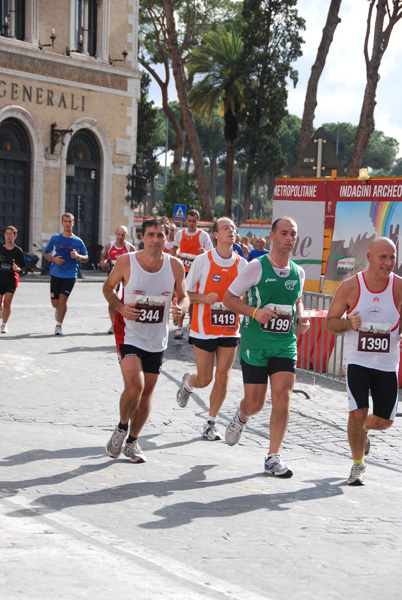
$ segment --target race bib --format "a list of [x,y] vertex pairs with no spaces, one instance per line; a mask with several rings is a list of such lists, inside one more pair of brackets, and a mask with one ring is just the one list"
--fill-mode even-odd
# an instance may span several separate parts
[[390,353],[390,333],[391,325],[389,324],[371,323],[363,322],[358,334],[358,351],[362,352],[377,353]]
[[137,296],[136,299],[137,302],[136,307],[141,313],[136,322],[154,324],[162,323],[164,318],[165,304],[165,298],[162,296],[158,296],[154,297],[150,296]]
[[180,257],[183,263],[184,267],[190,269],[192,265],[192,263],[196,257],[196,255],[189,254],[183,253]]
[[211,326],[229,327],[233,328],[236,327],[236,314],[231,311],[221,302],[217,302],[212,304],[210,310],[210,322]]
[[260,329],[265,332],[271,332],[286,334],[290,332],[292,321],[292,305],[283,305],[270,303],[262,308],[266,308],[276,312],[277,316],[276,318],[272,318],[265,324],[260,323]]

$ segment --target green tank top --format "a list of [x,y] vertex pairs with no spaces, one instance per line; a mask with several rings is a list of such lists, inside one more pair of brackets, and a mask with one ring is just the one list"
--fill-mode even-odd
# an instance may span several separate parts
[[262,268],[262,275],[260,281],[256,286],[252,286],[246,294],[245,300],[248,305],[258,308],[266,307],[276,311],[278,315],[278,319],[272,319],[264,326],[251,317],[244,317],[241,327],[241,340],[240,347],[241,351],[250,350],[265,350],[273,357],[285,357],[297,360],[297,338],[294,332],[294,316],[296,308],[295,304],[301,293],[301,287],[298,269],[294,262],[290,260],[290,271],[288,277],[279,277],[275,272],[266,254],[265,255],[254,260],[260,260]]

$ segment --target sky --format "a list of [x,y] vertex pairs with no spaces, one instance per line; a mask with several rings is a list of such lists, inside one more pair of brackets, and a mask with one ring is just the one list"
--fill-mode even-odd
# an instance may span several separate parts
[[[337,26],[334,37],[318,87],[318,104],[315,114],[314,129],[326,122],[346,122],[358,125],[366,80],[366,75],[363,48],[369,4],[368,0],[342,0],[340,12],[341,23]],[[377,89],[377,104],[374,115],[376,129],[384,132],[385,136],[394,137],[400,143],[398,156],[402,156],[402,112],[400,105],[402,94],[402,71],[401,67],[402,47],[402,19],[395,27],[380,67],[380,79]],[[298,0],[298,13],[306,19],[306,30],[301,34],[305,41],[303,45],[303,56],[292,65],[299,71],[299,81],[295,89],[289,86],[288,111],[292,114],[302,117],[307,84],[316,55],[326,20],[330,0]],[[152,82],[150,90],[150,95],[156,106],[161,106],[161,97],[158,85]],[[169,101],[178,99],[173,82],[169,91]]]

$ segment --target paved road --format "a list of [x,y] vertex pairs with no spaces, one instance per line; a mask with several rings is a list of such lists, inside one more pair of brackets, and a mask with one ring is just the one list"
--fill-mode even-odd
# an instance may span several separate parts
[[[48,298],[47,282],[23,280],[14,301],[8,334],[0,337],[0,460],[2,475],[0,487],[1,553],[0,582],[3,599],[48,599],[105,598],[134,595],[137,600],[171,599],[276,600],[323,598],[390,599],[401,598],[401,510],[402,476],[400,431],[401,418],[389,432],[372,434],[372,451],[367,460],[367,485],[358,489],[344,485],[351,463],[346,437],[346,404],[343,385],[299,372],[297,387],[308,392],[310,399],[294,393],[289,430],[283,448],[283,456],[295,472],[291,480],[268,479],[262,472],[268,434],[269,402],[263,412],[251,421],[239,445],[231,448],[221,442],[206,442],[200,434],[207,411],[208,389],[194,393],[186,409],[179,409],[174,398],[183,373],[195,365],[190,345],[172,339],[154,397],[153,411],[140,440],[149,462],[136,466],[124,458],[113,461],[104,455],[104,446],[118,420],[118,400],[122,383],[112,337],[105,334],[109,326],[107,309],[101,293],[101,281],[78,281],[70,300],[62,338],[54,336],[54,314]],[[236,363],[231,376],[229,394],[218,422],[223,432],[242,395],[241,371]]]

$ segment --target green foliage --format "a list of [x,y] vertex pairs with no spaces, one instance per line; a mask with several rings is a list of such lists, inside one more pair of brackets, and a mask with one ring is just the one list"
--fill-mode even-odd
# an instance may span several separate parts
[[219,218],[223,216],[224,210],[225,201],[224,197],[220,196],[217,196],[215,200],[214,215],[215,218]]
[[291,65],[301,54],[301,45],[303,41],[300,35],[300,30],[304,29],[304,19],[298,16],[295,0],[244,0],[242,16],[243,27],[242,85],[243,92],[242,107],[239,118],[242,130],[237,143],[241,163],[248,166],[249,175],[252,179],[265,173],[280,174],[285,162],[279,141],[279,133],[282,120],[286,114],[287,94],[287,81],[289,77],[296,84],[297,73]]
[[288,114],[283,118],[279,132],[279,139],[283,156],[284,156],[286,161],[282,173],[289,176],[296,161],[300,138],[300,132],[302,120],[297,116]]
[[198,189],[195,174],[184,170],[181,170],[176,173],[170,170],[166,187],[164,191],[162,203],[158,206],[158,214],[165,215],[169,218],[173,218],[174,204],[187,204],[187,210],[196,209],[201,213],[201,200],[198,193]]
[[229,25],[223,24],[218,26],[217,30],[208,32],[205,36],[201,47],[195,49],[191,58],[188,63],[188,70],[189,78],[193,81],[193,85],[189,93],[189,97],[192,109],[200,115],[202,121],[211,119],[214,108],[218,108],[225,119],[228,112],[236,113],[242,93],[240,82],[241,65],[240,60],[243,50],[242,40],[238,26],[234,23]]
[[[367,149],[363,159],[362,166],[377,170],[381,170],[383,175],[388,173],[393,169],[399,146],[398,142],[394,138],[385,136],[383,132],[374,129],[371,135]],[[338,142],[338,156],[346,171],[352,156],[357,127],[349,123],[324,123],[323,127],[327,134],[329,139],[335,150]]]

